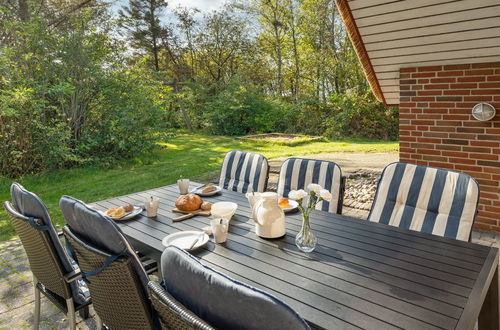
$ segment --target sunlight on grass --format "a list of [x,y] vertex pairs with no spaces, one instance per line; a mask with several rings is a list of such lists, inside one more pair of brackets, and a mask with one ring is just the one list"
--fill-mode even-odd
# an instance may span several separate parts
[[[128,161],[111,169],[104,169],[93,167],[59,170],[36,175],[27,176],[18,180],[27,188],[35,192],[42,198],[47,205],[57,227],[61,228],[64,222],[59,210],[58,201],[63,194],[74,196],[86,202],[92,202],[174,183],[180,175],[194,179],[208,179],[217,175],[221,163],[226,152],[233,149],[238,149],[261,153],[270,159],[282,157],[313,155],[319,153],[348,152],[384,152],[397,153],[399,144],[395,142],[360,140],[345,140],[341,141],[317,140],[295,144],[264,140],[253,140],[239,139],[232,137],[219,137],[196,134],[180,134],[166,143],[160,143],[156,154],[157,158],[153,159],[146,164]],[[8,239],[15,234],[5,212],[2,207],[0,214],[0,240]],[[12,180],[0,177],[0,197],[2,201],[10,199],[9,188]]]

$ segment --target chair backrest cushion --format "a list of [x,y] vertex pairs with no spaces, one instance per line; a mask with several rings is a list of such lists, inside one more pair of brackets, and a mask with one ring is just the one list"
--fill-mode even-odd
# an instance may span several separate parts
[[[47,233],[50,241],[59,259],[59,263],[63,269],[63,273],[70,273],[77,267],[67,254],[60,241],[56,230],[51,220],[47,207],[37,195],[27,190],[21,185],[18,183],[13,183],[11,186],[11,198],[14,206],[17,211],[27,217],[32,217],[41,220],[48,228]],[[86,289],[76,281],[70,284],[73,297],[77,303],[85,303],[88,299],[88,293]]]
[[419,165],[397,162],[388,165],[384,170],[378,185],[377,192],[369,215],[368,220],[417,231],[466,241],[469,240],[471,230],[477,211],[477,205],[479,197],[479,187],[476,181],[470,176],[463,173]]
[[317,204],[316,209],[326,211],[337,214],[342,202],[342,189],[341,185],[342,181],[342,174],[341,169],[338,164],[330,161],[298,158],[289,158],[281,165],[277,191],[279,196],[288,197],[290,190],[306,189],[310,183],[318,184],[331,192],[333,198],[329,201],[323,201]]
[[296,312],[283,302],[271,295],[230,278],[214,270],[203,265],[194,257],[176,247],[171,246],[166,248],[162,255],[161,264],[164,283],[166,290],[183,305],[215,328],[226,329],[309,329],[308,325]]
[[244,193],[251,191],[256,192],[261,192],[266,191],[269,171],[269,167],[267,158],[260,154],[236,150],[232,150],[226,154],[223,162],[219,181],[219,185],[223,188],[229,190]]
[[101,250],[111,255],[116,255],[126,253],[131,257],[134,267],[143,286],[144,292],[147,292],[148,276],[134,250],[118,226],[110,219],[81,201],[69,196],[63,196],[60,201],[60,205],[63,215],[67,222],[72,232],[87,244],[99,250]]

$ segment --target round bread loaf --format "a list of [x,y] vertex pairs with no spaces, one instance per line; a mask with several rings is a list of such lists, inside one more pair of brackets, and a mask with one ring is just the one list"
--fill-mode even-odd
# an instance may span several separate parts
[[202,200],[198,195],[194,194],[189,194],[185,195],[182,195],[178,197],[175,204],[176,208],[182,211],[194,211],[199,209],[202,204]]

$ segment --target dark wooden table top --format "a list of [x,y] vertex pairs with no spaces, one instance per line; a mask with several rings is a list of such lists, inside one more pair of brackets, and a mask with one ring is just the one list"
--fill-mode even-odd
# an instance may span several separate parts
[[[301,213],[287,214],[286,219],[287,234],[284,238],[273,240],[262,239],[255,235],[248,202],[243,194],[223,190],[223,194],[203,199],[207,201],[234,201],[240,205],[230,224],[228,240],[225,244],[216,244],[211,241],[204,247],[192,253],[205,264],[234,278],[269,292],[287,303],[315,327],[330,329],[359,328],[372,329],[392,329],[396,328],[419,329],[467,329],[473,327],[477,318],[498,264],[498,249],[429,235],[339,215],[318,211],[311,216],[311,228],[318,238],[318,245],[313,253],[307,254],[300,252],[294,244],[294,239],[301,226]],[[144,216],[125,222],[118,223],[130,241],[158,259],[164,248],[161,242],[166,235],[185,230],[199,230],[209,224],[210,217],[197,216],[182,222],[173,223],[171,219],[179,215],[171,212],[178,194],[177,185],[172,185],[94,203],[96,207],[102,209],[126,203],[139,204],[152,195],[161,199],[157,219],[150,219]],[[192,187],[199,185],[192,182]]]

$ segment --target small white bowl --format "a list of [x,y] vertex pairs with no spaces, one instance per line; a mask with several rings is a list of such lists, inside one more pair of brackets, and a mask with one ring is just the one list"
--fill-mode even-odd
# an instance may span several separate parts
[[230,220],[235,213],[237,209],[238,205],[236,203],[232,202],[217,202],[212,205],[211,209],[211,213],[214,219],[222,218],[225,219]]

